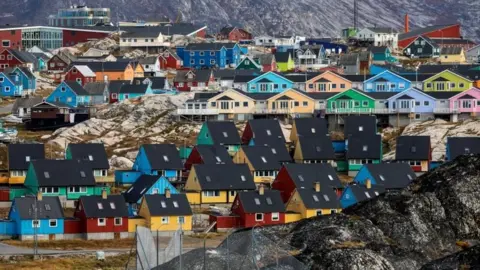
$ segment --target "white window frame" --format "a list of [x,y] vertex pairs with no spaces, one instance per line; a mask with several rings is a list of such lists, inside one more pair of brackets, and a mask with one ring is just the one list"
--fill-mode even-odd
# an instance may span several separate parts
[[[40,228],[40,220],[38,219],[34,220],[32,220],[32,228]],[[35,224],[36,223],[38,224]]]
[[[255,213],[255,221],[264,221],[264,214],[262,213]],[[258,217],[256,216],[261,215],[261,219],[256,218]]]
[[[123,220],[121,217],[115,217],[114,220],[114,226],[122,226]],[[117,222],[118,221],[120,222]]]
[[278,221],[280,220],[280,216],[279,212],[272,212],[271,215],[271,220],[274,221]]
[[106,226],[106,218],[98,218],[97,221],[97,225],[100,226]]
[[168,216],[165,216],[161,217],[161,224],[169,224],[169,217]]
[[[177,223],[180,224],[185,224],[185,217],[184,216],[180,216],[178,217],[177,218]],[[179,222],[181,221],[182,218],[183,220],[183,222]]]
[[[49,227],[52,228],[56,228],[58,225],[58,220],[56,219],[50,219],[49,222]],[[52,226],[52,222],[55,222],[55,226]]]

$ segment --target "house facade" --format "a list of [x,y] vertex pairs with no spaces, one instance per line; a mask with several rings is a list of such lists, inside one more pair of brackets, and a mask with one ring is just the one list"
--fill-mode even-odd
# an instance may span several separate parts
[[404,55],[413,58],[436,58],[440,56],[440,48],[435,41],[425,36],[419,36],[415,39],[403,49]]
[[392,72],[387,70],[369,79],[364,82],[364,88],[363,88],[365,92],[400,92],[410,88],[411,85],[410,81]]
[[293,82],[278,74],[273,72],[267,72],[255,78],[247,83],[247,92],[254,93],[277,93],[282,92],[293,87]]
[[474,82],[460,75],[449,70],[445,70],[423,81],[423,91],[464,91],[470,89]]
[[337,74],[330,71],[327,71],[323,73],[306,81],[306,92],[341,92],[352,88],[352,83],[348,80],[344,78]]

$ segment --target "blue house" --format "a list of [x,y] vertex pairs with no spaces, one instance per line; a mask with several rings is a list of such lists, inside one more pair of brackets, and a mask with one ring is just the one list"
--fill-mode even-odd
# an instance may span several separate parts
[[238,43],[222,43],[226,49],[226,66],[231,65],[235,67],[240,63],[241,59],[241,54],[245,54],[248,53],[248,48],[243,48],[238,45]]
[[210,68],[214,67],[225,68],[227,64],[227,50],[223,44],[217,43],[192,43],[184,47],[177,47],[177,54],[183,61],[183,65],[184,67],[200,69],[203,68]]
[[34,93],[36,88],[36,79],[35,75],[31,72],[29,68],[23,67],[17,67],[13,68],[8,68],[3,71],[10,76],[16,84],[20,83],[23,87],[23,91],[27,91],[29,93]]
[[74,107],[82,106],[91,104],[91,95],[78,83],[74,81],[64,81],[47,97],[46,101],[52,103],[56,102],[60,102],[68,105]]
[[306,45],[322,45],[324,48],[327,54],[338,54],[347,53],[348,51],[348,46],[344,44],[339,44],[331,42],[331,39],[308,39],[305,41],[301,41],[300,44],[301,46]]
[[[63,239],[64,229],[64,215],[62,206],[58,197],[54,196],[44,197],[39,193],[36,198],[32,197],[19,197],[14,199],[9,214],[9,219],[14,221],[16,225],[16,233],[21,240],[33,240],[35,232],[40,240],[59,240]],[[35,212],[35,205],[37,210]]]
[[254,93],[280,93],[293,87],[295,83],[289,80],[282,76],[274,72],[267,72],[247,82],[247,92]]
[[408,80],[390,71],[387,70],[369,79],[364,82],[364,92],[400,92],[410,88],[412,83]]
[[365,185],[360,185],[355,183],[347,186],[344,190],[340,198],[340,201],[342,208],[346,208],[350,206],[358,203],[364,201],[374,198],[385,192],[384,186],[380,185],[372,185],[368,183]]
[[142,172],[137,171],[133,170],[116,170],[115,173],[115,184],[118,185],[131,185],[136,182],[137,179],[141,176],[142,176]]
[[141,200],[144,195],[161,194],[165,194],[166,189],[172,194],[177,194],[179,193],[175,188],[165,177],[156,175],[141,175],[136,181],[127,191],[123,193],[124,198],[128,205],[129,215],[132,216],[137,216],[138,207],[140,206]]
[[181,177],[181,172],[183,169],[183,165],[178,150],[174,144],[143,144],[140,148],[132,169],[144,173],[142,174],[164,176],[167,180],[172,182],[179,181]]
[[11,97],[16,96],[21,96],[23,86],[18,82],[13,81],[15,80],[15,79],[3,72],[0,72],[0,96],[7,96]]
[[128,99],[140,97],[149,94],[153,94],[153,91],[151,87],[151,84],[143,84],[139,83],[141,84],[124,84],[120,89],[118,95],[118,102]]
[[476,154],[480,154],[480,137],[448,137],[446,147],[446,161],[451,161],[459,156],[463,155]]
[[380,163],[376,164],[364,164],[355,177],[353,181],[355,183],[367,186],[370,184],[372,185],[380,185],[384,187],[386,191],[394,190],[398,190],[402,189],[406,187],[415,179],[416,179],[416,175],[408,163]]
[[[425,114],[426,118],[434,115],[436,103],[436,99],[428,94],[418,89],[414,88],[410,88],[393,96],[387,99],[388,105],[389,113],[406,113]],[[422,119],[425,117],[421,117]]]

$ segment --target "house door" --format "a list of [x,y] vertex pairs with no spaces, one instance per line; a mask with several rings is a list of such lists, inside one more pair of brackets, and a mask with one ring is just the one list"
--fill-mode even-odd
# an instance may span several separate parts
[[114,239],[116,240],[120,239],[120,233],[119,232],[115,232],[114,235]]
[[319,84],[319,91],[324,92],[327,90],[327,85],[323,83],[321,84]]
[[52,240],[50,241],[55,240],[55,234],[49,234],[49,240]]
[[339,100],[339,108],[349,108],[349,101],[347,100]]
[[288,109],[288,101],[281,101],[280,104],[280,108],[283,109]]
[[410,107],[409,105],[410,101],[408,100],[401,100],[400,102],[400,106],[398,106],[402,109],[406,109]]
[[229,108],[229,102],[222,101],[220,104],[221,105],[221,109],[224,110],[228,110]]

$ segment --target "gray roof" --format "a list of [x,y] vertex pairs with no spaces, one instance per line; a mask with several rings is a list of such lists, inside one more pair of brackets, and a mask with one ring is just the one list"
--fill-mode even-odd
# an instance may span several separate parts
[[434,38],[429,40],[434,40],[437,44],[446,45],[466,45],[470,44],[474,45],[477,44],[473,41],[468,39],[458,38]]
[[321,190],[317,193],[312,183],[311,187],[297,188],[297,192],[298,192],[304,204],[307,209],[341,209],[340,202],[335,192],[332,188],[324,187],[320,186]]
[[229,121],[208,121],[203,124],[206,126],[214,144],[225,145],[240,145],[241,143],[240,137],[237,129],[234,123]]
[[432,91],[428,92],[423,92],[426,94],[434,98],[435,99],[449,99],[454,96],[459,94],[459,92],[453,91]]
[[[62,206],[58,197],[48,196],[42,196],[42,199],[36,202],[37,211],[36,215],[37,219],[63,219],[64,215]],[[13,205],[15,205],[15,209],[18,211],[20,218],[26,220],[35,219],[35,202],[36,198],[30,197],[18,197],[14,199]]]
[[84,143],[76,144],[70,143],[68,147],[72,159],[79,160],[90,164],[93,169],[110,169],[108,158],[104,145],[100,143]]
[[17,69],[24,73],[29,79],[36,79],[36,76],[32,73],[30,69],[26,67],[22,67],[19,66],[15,67],[9,67],[4,69],[4,73],[8,73],[8,74],[12,73]]
[[[9,170],[28,170],[30,162],[34,160],[45,159],[45,149],[43,144],[8,144],[8,162]],[[28,159],[30,161],[26,161],[28,156]]]
[[323,188],[329,187],[334,188],[343,188],[343,187],[334,168],[330,164],[326,163],[315,163],[309,164],[294,163],[290,164],[285,164],[284,167],[290,176],[294,183],[297,190],[302,189],[314,188],[314,183],[319,182]]
[[299,137],[299,142],[303,157],[304,160],[335,160],[335,154],[330,136],[322,136],[320,133],[318,136],[312,137]]
[[357,203],[368,200],[375,197],[380,195],[381,194],[385,193],[385,187],[382,185],[371,185],[371,187],[369,190],[366,186],[354,183],[347,187],[352,190],[352,192],[356,199]]
[[84,87],[77,82],[75,81],[64,81],[64,83],[70,87],[70,89],[78,95],[81,96],[86,96],[90,95],[85,89]]
[[[349,116],[345,117],[345,121],[344,130],[345,137],[352,135],[376,135],[377,131],[377,120],[375,116],[359,115]],[[393,94],[398,94],[397,92]]]
[[174,144],[145,144],[141,146],[144,150],[151,167],[154,170],[179,170],[183,169],[183,165],[178,150]]
[[446,25],[437,25],[429,26],[421,28],[414,29],[406,33],[399,34],[398,40],[400,41],[421,35],[425,35],[425,34],[433,32],[452,26],[456,25],[454,24],[450,24]]
[[104,93],[107,86],[106,83],[102,82],[90,82],[85,85],[84,88],[89,94],[90,95],[99,96],[103,96]]
[[274,59],[275,56],[272,54],[262,54],[255,57],[258,59],[258,63],[261,65],[270,65]]
[[370,52],[375,54],[376,53],[385,53],[388,49],[388,47],[386,46],[373,46],[369,48],[369,50]]
[[164,77],[150,77],[152,78],[147,78],[152,82],[151,87],[153,89],[164,89],[165,85],[166,78]]
[[189,43],[185,48],[186,51],[218,51],[222,49],[223,48],[227,49],[226,48],[224,43]]
[[298,137],[310,137],[325,136],[329,134],[328,132],[327,123],[325,119],[323,118],[298,118],[294,120],[294,126],[296,130],[296,133]]
[[447,150],[450,154],[450,160],[453,160],[459,156],[467,154],[480,154],[480,137],[448,137],[447,140]]
[[119,92],[120,93],[131,94],[129,93],[145,94],[149,87],[149,85],[147,84],[123,84],[120,89]]
[[397,138],[396,151],[396,160],[407,160],[411,161],[426,160],[430,160],[431,153],[430,152],[431,148],[430,143],[430,136],[401,136]]
[[246,213],[264,213],[285,212],[285,206],[282,200],[280,191],[276,190],[265,190],[262,196],[258,191],[238,192],[237,197]]
[[126,202],[129,203],[137,203],[150,188],[163,176],[155,175],[149,175],[143,174],[124,192],[122,194],[124,197]]
[[[247,124],[252,132],[252,138],[255,142],[256,145],[268,145],[273,140],[278,141],[284,143],[286,142],[284,136],[283,132],[277,119],[255,119],[253,120],[249,120]],[[243,136],[246,136],[245,131],[245,130]],[[246,143],[248,142],[243,142]]]
[[381,159],[382,147],[381,135],[377,135],[370,133],[359,135],[359,134],[352,136],[353,135],[348,136],[348,142],[347,159]]
[[201,157],[203,164],[234,164],[234,163],[226,148],[220,145],[199,145],[195,146],[195,148],[198,152]]
[[339,60],[338,63],[339,65],[346,66],[357,65],[359,59],[359,55],[357,54],[345,54],[341,55]]
[[138,59],[138,60],[140,64],[151,65],[155,64],[158,58],[157,56],[149,56],[151,57],[146,57]]
[[[169,26],[165,25],[159,26],[126,26],[120,27],[122,31],[133,32],[146,32],[161,33],[164,35],[187,35],[191,34],[196,31],[200,30],[203,26],[196,25],[188,23],[170,23]],[[116,27],[113,31],[117,31]]]
[[106,71],[106,72],[111,71],[124,71],[126,68],[130,63],[130,61],[123,61],[109,62],[105,62],[81,61],[75,61],[70,64],[70,66],[77,65],[84,65],[89,67],[93,72],[97,72]]
[[171,194],[169,199],[163,194],[155,194],[153,195],[145,195],[145,202],[147,206],[151,216],[185,216],[192,215],[192,211],[189,202],[188,202],[186,194]]
[[365,168],[369,171],[371,175],[375,180],[377,184],[382,185],[387,189],[402,189],[408,186],[412,180],[416,179],[416,175],[413,171],[409,164],[405,163],[380,163],[378,164],[364,164]]
[[247,164],[195,164],[193,167],[196,173],[197,178],[202,190],[255,190],[256,187],[254,182],[253,177]]
[[58,187],[81,186],[95,186],[96,184],[92,168],[87,163],[74,160],[35,160],[31,162],[37,178],[39,187]]
[[464,48],[458,47],[442,47],[441,50],[441,55],[456,55],[461,53],[463,49]]
[[121,195],[109,195],[104,199],[100,194],[95,196],[81,196],[79,199],[79,204],[83,205],[83,210],[87,218],[103,218],[124,217],[128,217],[128,211],[124,197]]
[[26,51],[22,51],[11,49],[7,49],[12,55],[21,61],[25,63],[36,63],[37,59],[33,54]]
[[12,112],[14,113],[18,111],[19,108],[30,108],[42,102],[43,101],[43,97],[32,96],[34,97],[21,98],[17,98],[12,108]]
[[397,92],[361,92],[368,96],[376,100],[385,100],[399,93]]
[[152,29],[152,31],[133,31],[125,32],[121,34],[120,38],[158,38],[160,34],[160,32],[157,28],[156,30]]
[[177,71],[177,73],[174,80],[176,82],[207,82],[210,78],[212,74],[212,70],[196,70],[192,72],[194,73],[193,79],[189,79],[187,75],[189,71]]
[[281,163],[282,161],[278,159],[278,156],[273,153],[271,148],[267,146],[243,146],[242,149],[253,167],[255,171],[278,171],[281,167]]
[[122,86],[126,84],[130,84],[130,81],[122,80],[118,80],[120,81],[110,81],[108,84],[108,91],[111,93],[119,93]]

